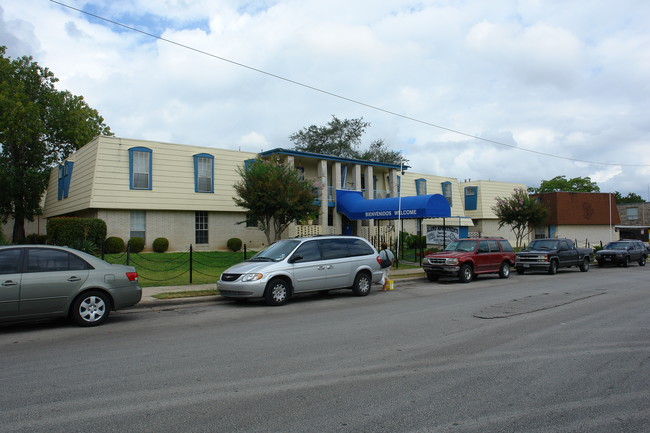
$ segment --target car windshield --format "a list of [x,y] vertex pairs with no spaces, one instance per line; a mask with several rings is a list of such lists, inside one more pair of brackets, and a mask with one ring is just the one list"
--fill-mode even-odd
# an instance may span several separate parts
[[623,250],[627,249],[628,245],[628,243],[620,242],[611,242],[606,245],[604,249],[613,250]]
[[246,261],[280,261],[287,257],[300,243],[300,240],[281,240],[270,245],[269,247],[258,253],[251,258]]
[[558,242],[555,240],[533,240],[529,245],[527,249],[528,250],[556,250],[558,247]]
[[458,241],[454,241],[449,244],[445,249],[445,251],[471,252],[475,250],[476,245],[476,241],[472,240],[462,240]]

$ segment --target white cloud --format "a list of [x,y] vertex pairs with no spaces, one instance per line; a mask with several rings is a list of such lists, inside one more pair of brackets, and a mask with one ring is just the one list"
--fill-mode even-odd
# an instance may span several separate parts
[[[135,0],[115,2],[71,0],[74,6],[202,51],[332,93],[422,121],[416,122],[284,81],[223,60],[124,29],[43,0],[4,0],[0,8],[0,44],[7,44],[10,56],[30,55],[60,78],[60,87],[84,96],[118,135],[253,151],[290,146],[288,135],[312,124],[325,124],[333,114],[341,118],[362,117],[371,123],[365,142],[380,138],[406,154],[413,171],[451,177],[521,182],[532,186],[558,175],[596,177],[602,189],[646,195],[648,188],[637,180],[648,176],[650,161],[650,125],[646,119],[650,108],[650,33],[644,18],[650,15],[650,4],[628,0],[601,0],[596,7],[585,0],[565,2],[531,0],[480,2],[408,1],[280,0],[251,2],[242,0]],[[598,165],[544,156],[460,135],[448,129],[526,149],[584,161],[595,161],[617,165]]]

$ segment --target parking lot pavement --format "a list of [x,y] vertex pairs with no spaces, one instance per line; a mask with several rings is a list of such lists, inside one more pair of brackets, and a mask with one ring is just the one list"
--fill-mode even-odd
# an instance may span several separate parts
[[[135,306],[136,308],[149,307],[160,307],[181,304],[215,301],[224,300],[219,295],[203,296],[183,297],[182,292],[196,291],[201,290],[216,290],[216,282],[209,284],[186,285],[170,286],[144,287],[141,301]],[[390,271],[390,277],[399,280],[415,278],[423,278],[425,275],[421,268],[414,268],[412,269],[394,269]],[[171,299],[157,299],[153,295],[175,292],[180,293],[179,296]]]

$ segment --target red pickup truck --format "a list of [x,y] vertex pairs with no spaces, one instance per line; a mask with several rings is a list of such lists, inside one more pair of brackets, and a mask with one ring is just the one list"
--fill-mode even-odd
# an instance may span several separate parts
[[422,262],[422,267],[426,274],[429,281],[437,281],[439,277],[456,277],[463,283],[469,282],[479,274],[498,273],[500,278],[508,278],[510,274],[510,268],[515,262],[515,253],[508,240],[501,238],[473,238],[469,239],[459,239],[452,242],[443,251],[426,255]]

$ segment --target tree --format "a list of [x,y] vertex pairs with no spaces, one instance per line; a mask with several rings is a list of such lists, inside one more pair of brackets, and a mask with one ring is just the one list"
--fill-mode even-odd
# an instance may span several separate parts
[[358,150],[361,144],[361,139],[370,123],[363,121],[363,118],[353,119],[339,119],[332,115],[332,120],[325,126],[312,125],[289,136],[290,140],[294,143],[294,150],[336,156],[345,158],[369,160],[380,162],[397,164],[403,161],[401,153],[397,151],[390,151],[382,139],[372,142],[369,149],[362,152]]
[[524,189],[516,188],[510,198],[497,198],[496,204],[492,208],[499,220],[498,227],[501,228],[505,225],[511,226],[516,238],[516,247],[520,247],[524,238],[537,226],[541,225],[546,219],[548,215],[548,210],[546,206],[534,198],[530,197]]
[[110,129],[96,110],[89,107],[81,96],[76,96],[67,91],[56,91],[54,84],[58,81],[49,69],[41,67],[30,57],[25,56],[13,60],[5,56],[6,47],[0,47],[0,189],[3,193],[0,197],[0,219],[4,224],[10,216],[14,221],[12,240],[18,242],[25,238],[24,219],[31,221],[40,213],[40,202],[48,183],[50,168],[64,159],[72,152],[100,134],[111,135]]
[[641,196],[635,193],[630,192],[627,196],[623,197],[621,193],[617,191],[615,191],[616,202],[617,204],[632,203],[644,203],[645,201]]
[[250,219],[257,221],[259,227],[264,233],[269,244],[274,240],[279,240],[283,232],[293,221],[303,219],[315,214],[319,208],[313,203],[318,197],[318,188],[309,180],[301,179],[300,174],[296,169],[285,164],[278,160],[270,161],[257,158],[245,167],[237,170],[242,179],[234,185],[237,196],[232,198],[238,206],[247,209]]
[[572,178],[567,180],[565,175],[557,176],[550,180],[542,180],[539,188],[529,187],[528,192],[532,194],[536,194],[554,192],[600,192],[600,189],[596,183],[591,181],[590,177],[580,177]]
[[361,153],[357,158],[363,160],[387,163],[396,164],[400,164],[400,162],[406,162],[399,151],[393,151],[387,148],[388,146],[383,139],[379,139],[372,142],[369,149]]

